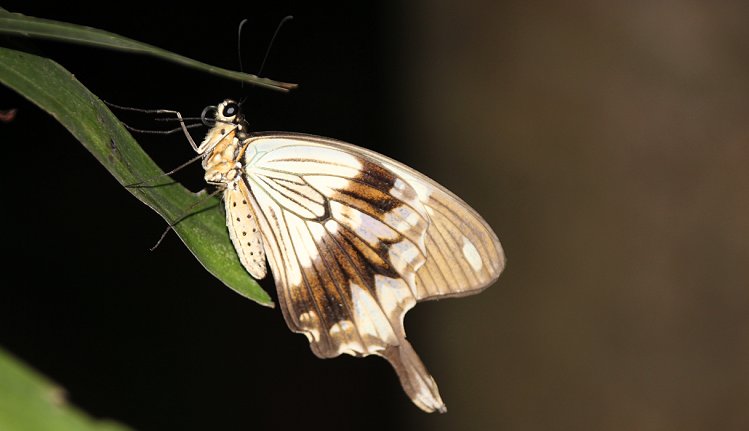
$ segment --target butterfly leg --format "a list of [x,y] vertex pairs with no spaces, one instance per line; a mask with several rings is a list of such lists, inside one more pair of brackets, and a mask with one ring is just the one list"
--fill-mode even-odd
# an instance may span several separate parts
[[159,109],[157,112],[159,114],[171,114],[176,116],[179,120],[180,126],[184,133],[191,146],[195,152],[198,152],[198,147],[194,140],[189,132],[187,127],[180,112],[180,111]]

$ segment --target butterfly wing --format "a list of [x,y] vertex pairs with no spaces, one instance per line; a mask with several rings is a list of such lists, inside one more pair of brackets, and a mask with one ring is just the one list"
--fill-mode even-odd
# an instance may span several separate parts
[[290,328],[307,336],[316,355],[326,358],[346,353],[358,356],[374,354],[385,357],[394,367],[406,392],[417,405],[426,411],[445,410],[435,382],[405,338],[403,319],[405,314],[418,300],[475,293],[497,278],[505,261],[495,234],[472,209],[438,184],[406,166],[378,154],[334,140],[299,134],[258,134],[248,139],[244,160],[245,174],[242,178],[262,233],[266,254],[275,278],[283,314]]

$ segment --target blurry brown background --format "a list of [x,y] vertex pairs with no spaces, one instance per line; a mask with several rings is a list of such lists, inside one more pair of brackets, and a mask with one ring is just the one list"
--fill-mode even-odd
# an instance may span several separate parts
[[[438,381],[449,411],[446,415],[425,415],[409,404],[384,360],[315,359],[302,336],[289,334],[277,310],[264,310],[236,296],[204,271],[174,237],[150,255],[146,250],[161,233],[164,223],[122,189],[53,120],[21,101],[15,128],[25,142],[45,142],[43,153],[24,146],[22,153],[53,162],[44,167],[57,192],[32,204],[18,178],[49,184],[20,170],[4,178],[19,205],[9,223],[24,241],[13,242],[18,257],[11,267],[54,275],[56,282],[3,287],[0,343],[67,388],[73,402],[98,417],[110,417],[141,429],[299,429],[518,430],[585,429],[618,430],[749,430],[749,90],[749,3],[744,1],[524,2],[420,2],[308,7],[285,3],[237,5],[230,18],[221,8],[140,11],[113,5],[48,8],[25,4],[7,8],[34,15],[100,27],[223,66],[235,67],[234,33],[240,17],[251,17],[247,50],[255,68],[277,21],[287,13],[297,17],[280,35],[264,74],[303,85],[289,97],[252,90],[249,120],[261,130],[290,130],[336,137],[386,153],[437,179],[475,207],[496,230],[508,254],[508,267],[496,285],[476,297],[418,305],[405,319],[410,339]],[[43,48],[104,99],[131,106],[166,107],[199,114],[205,105],[238,93],[237,85],[146,59],[48,43]],[[192,156],[182,139],[144,136],[138,140],[167,169]],[[44,238],[35,228],[53,216],[56,240],[37,247]],[[196,190],[203,187],[200,168],[177,176]]]
[[[412,113],[417,120],[410,131],[436,172],[445,172],[442,182],[455,189],[484,214],[499,234],[508,254],[508,267],[496,286],[474,300],[439,303],[439,311],[430,316],[431,357],[436,357],[449,408],[463,412],[434,422],[434,429],[457,429],[466,420],[476,429],[548,429],[665,430],[749,429],[749,24],[749,3],[657,1],[613,2],[481,2],[469,5],[440,1],[420,3],[409,17],[413,28],[404,51]],[[468,386],[482,396],[454,397]]]

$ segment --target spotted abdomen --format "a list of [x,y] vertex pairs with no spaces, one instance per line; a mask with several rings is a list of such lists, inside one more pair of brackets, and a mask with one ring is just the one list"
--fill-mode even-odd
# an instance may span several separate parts
[[228,186],[224,193],[227,226],[232,241],[242,264],[255,279],[261,279],[266,276],[267,270],[261,234],[253,211],[250,202],[249,192],[241,180]]

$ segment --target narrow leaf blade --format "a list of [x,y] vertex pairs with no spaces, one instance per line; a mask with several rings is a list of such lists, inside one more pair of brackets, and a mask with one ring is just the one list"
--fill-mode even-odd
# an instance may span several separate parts
[[0,8],[0,34],[6,34],[10,35],[59,41],[152,56],[222,77],[246,82],[258,86],[278,91],[286,92],[297,87],[296,84],[277,81],[246,73],[228,70],[214,66],[147,44],[136,41],[119,35],[90,27],[27,16],[16,13],[11,13]]
[[[164,173],[142,149],[103,103],[60,65],[48,59],[23,52],[0,47],[0,81],[12,88],[50,114],[72,133],[96,158],[121,185],[133,184],[148,178],[158,177]],[[207,270],[236,292],[262,305],[272,307],[273,303],[269,296],[243,268],[230,241],[219,199],[194,194],[165,176],[156,186],[126,188],[137,198],[160,214],[168,223],[173,223],[183,216],[186,209],[193,208],[190,216],[177,223],[174,229],[185,244]]]

